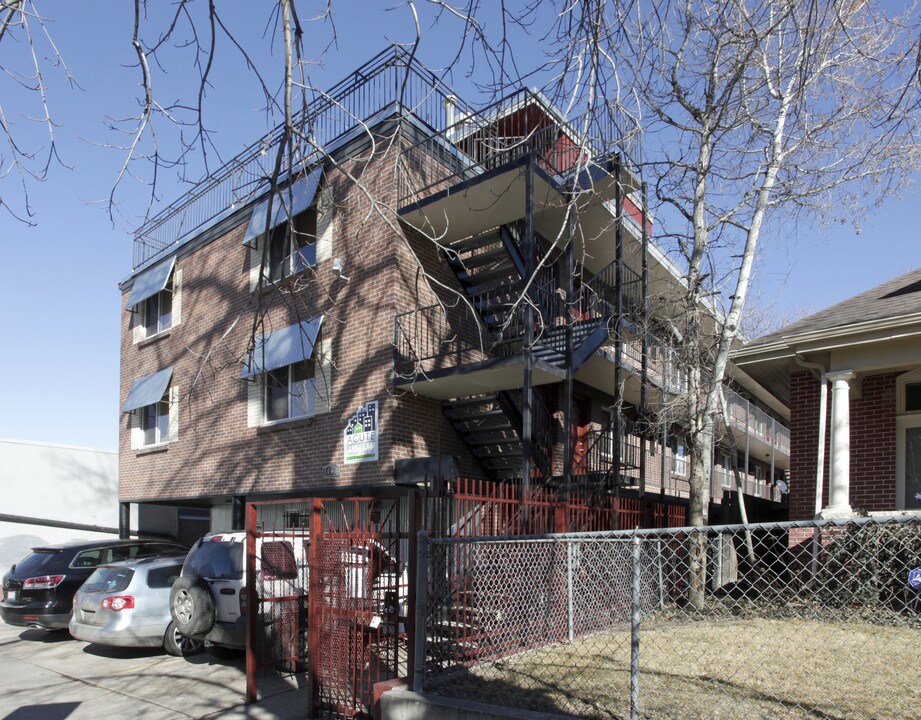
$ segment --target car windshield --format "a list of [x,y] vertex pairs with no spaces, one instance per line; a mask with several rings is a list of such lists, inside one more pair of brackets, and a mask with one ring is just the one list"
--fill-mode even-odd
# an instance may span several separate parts
[[134,574],[134,570],[126,567],[108,567],[104,566],[96,569],[79,590],[84,593],[104,593],[121,592],[128,587]]
[[46,549],[37,549],[16,565],[16,571],[17,575],[24,575],[39,576],[45,574],[50,570],[57,566],[64,556],[61,551]]
[[187,557],[184,566],[185,573],[211,579],[240,580],[243,575],[243,544],[238,542],[228,542],[205,540],[199,545],[194,546]]

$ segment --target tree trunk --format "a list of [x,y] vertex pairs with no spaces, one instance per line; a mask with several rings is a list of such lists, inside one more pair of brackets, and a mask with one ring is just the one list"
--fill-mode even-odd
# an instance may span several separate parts
[[[689,525],[700,528],[707,526],[710,497],[710,470],[712,466],[712,449],[713,427],[711,421],[705,423],[701,431],[692,435],[690,453],[691,459]],[[689,539],[689,587],[688,600],[693,608],[702,609],[706,602],[707,566],[707,531],[694,532]]]

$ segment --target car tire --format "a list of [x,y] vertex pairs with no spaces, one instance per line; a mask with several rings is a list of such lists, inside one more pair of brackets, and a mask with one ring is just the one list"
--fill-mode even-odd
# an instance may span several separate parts
[[179,630],[175,621],[171,621],[168,626],[164,636],[163,647],[166,652],[170,655],[178,657],[185,657],[199,653],[203,650],[203,642],[184,635]]
[[213,600],[209,591],[197,577],[181,576],[173,584],[170,595],[170,610],[172,618],[181,634],[191,637],[203,635],[211,629],[215,621],[215,609]]

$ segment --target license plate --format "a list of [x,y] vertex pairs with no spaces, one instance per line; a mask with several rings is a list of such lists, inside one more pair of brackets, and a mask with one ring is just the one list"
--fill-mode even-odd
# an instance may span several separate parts
[[9,590],[7,595],[7,599],[13,601],[19,600],[18,599],[18,591],[16,590]]

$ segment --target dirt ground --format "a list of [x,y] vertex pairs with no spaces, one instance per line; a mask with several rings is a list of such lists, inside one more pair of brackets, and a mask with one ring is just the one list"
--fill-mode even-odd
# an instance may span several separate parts
[[[782,718],[904,720],[921,718],[921,630],[915,628],[800,620],[752,619],[643,623],[640,648],[640,717],[668,720]],[[630,632],[626,629],[537,650],[465,671],[437,689],[441,694],[474,697],[481,701],[593,718],[630,718]]]

